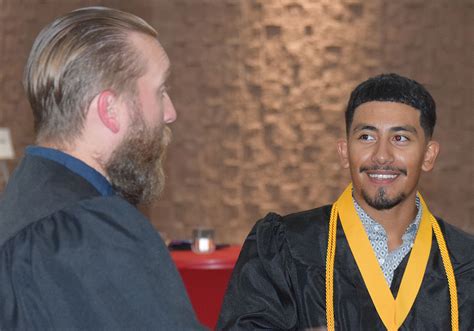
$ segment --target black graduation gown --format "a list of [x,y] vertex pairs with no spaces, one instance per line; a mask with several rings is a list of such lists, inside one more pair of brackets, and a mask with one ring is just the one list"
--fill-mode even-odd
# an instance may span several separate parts
[[0,203],[0,330],[188,330],[203,329],[197,321],[177,271],[162,240],[147,219],[133,206],[118,196],[101,196],[89,182],[58,163],[38,156],[26,155],[10,180]]
[[[282,217],[275,214],[269,214],[255,225],[246,240],[232,276],[224,301],[217,328],[221,330],[254,330],[261,329],[284,330],[297,330],[322,327],[326,327],[325,306],[325,265],[329,222],[331,206],[324,207]],[[334,279],[334,305],[336,330],[386,330],[375,309],[352,254],[340,223],[338,221]],[[419,293],[409,314],[399,330],[450,330],[450,304],[447,280],[436,240],[433,236],[433,242],[427,268]],[[457,284],[459,305],[460,329],[473,331],[474,327],[474,241],[473,237],[440,220],[440,227],[445,237],[452,261]],[[408,254],[395,271],[391,289],[396,296],[408,259]]]

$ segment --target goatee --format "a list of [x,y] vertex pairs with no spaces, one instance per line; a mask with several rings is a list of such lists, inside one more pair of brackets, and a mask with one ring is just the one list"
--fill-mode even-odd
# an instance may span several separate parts
[[392,199],[388,198],[384,188],[383,187],[378,189],[378,190],[373,198],[368,195],[363,189],[362,192],[362,196],[368,205],[377,210],[385,210],[393,208],[404,200],[405,200],[406,196],[404,193],[400,193],[399,195]]

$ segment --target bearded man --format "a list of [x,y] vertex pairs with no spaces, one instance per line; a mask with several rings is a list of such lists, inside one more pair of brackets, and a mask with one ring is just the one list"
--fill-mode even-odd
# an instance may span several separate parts
[[304,330],[474,330],[474,238],[433,216],[417,190],[420,174],[433,169],[440,146],[432,137],[436,120],[435,103],[428,91],[416,81],[394,74],[384,74],[364,81],[352,92],[346,111],[346,138],[338,141],[338,150],[343,167],[350,170],[352,182],[334,204],[285,216],[270,214],[256,224],[246,240],[232,276],[217,328],[228,330]]
[[170,61],[157,39],[157,33],[148,23],[131,14],[103,7],[91,7],[74,11],[58,18],[42,30],[34,43],[25,69],[24,84],[33,112],[37,136],[36,145],[27,147],[24,157],[11,178],[0,203],[0,330],[65,330],[200,329],[180,278],[163,242],[150,223],[135,207],[137,203],[149,201],[161,191],[164,183],[162,160],[171,134],[166,125],[176,120],[176,113],[166,89],[165,83],[170,71]]

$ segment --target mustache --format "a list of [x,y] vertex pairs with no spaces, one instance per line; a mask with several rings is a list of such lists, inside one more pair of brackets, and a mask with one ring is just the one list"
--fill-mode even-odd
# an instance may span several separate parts
[[161,142],[165,147],[169,145],[169,144],[172,140],[172,133],[171,129],[167,126],[164,126],[161,136]]
[[390,166],[361,166],[359,170],[360,173],[368,171],[381,171],[379,170],[386,171],[390,171],[399,172],[406,176],[407,176],[407,170],[403,168],[394,167]]

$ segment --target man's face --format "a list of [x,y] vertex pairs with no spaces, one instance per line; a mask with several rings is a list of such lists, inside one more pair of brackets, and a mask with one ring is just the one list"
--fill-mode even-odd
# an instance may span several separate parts
[[133,35],[132,40],[136,46],[146,63],[146,71],[144,75],[137,80],[137,99],[139,103],[145,124],[151,128],[157,126],[163,126],[176,120],[176,112],[166,89],[166,81],[170,72],[170,62],[168,57],[158,41],[148,36],[139,35]]
[[134,41],[147,63],[147,69],[145,74],[137,80],[137,88],[136,95],[125,100],[130,116],[130,124],[123,140],[113,153],[106,166],[106,171],[112,184],[117,192],[133,204],[148,202],[155,196],[160,193],[164,186],[163,160],[167,146],[171,138],[171,130],[165,125],[176,120],[176,112],[167,93],[165,84],[170,65],[168,57],[157,41],[149,37],[139,35]]
[[433,141],[428,141],[420,124],[420,112],[406,104],[391,102],[367,102],[356,108],[347,141],[340,141],[338,147],[343,166],[350,169],[354,192],[354,197],[361,206],[366,209],[370,207],[379,210],[390,209],[407,200],[414,199],[421,171],[428,171],[432,169],[438,152],[438,144]]
[[165,156],[167,146],[171,139],[171,131],[168,127],[156,126],[153,128],[148,128],[139,112],[137,112],[136,117],[133,121],[126,136],[120,145],[116,148],[111,157],[106,165],[106,170],[110,181],[116,192],[122,196],[132,204],[144,203],[149,202],[160,193],[164,187],[165,179],[163,169],[163,163]]

